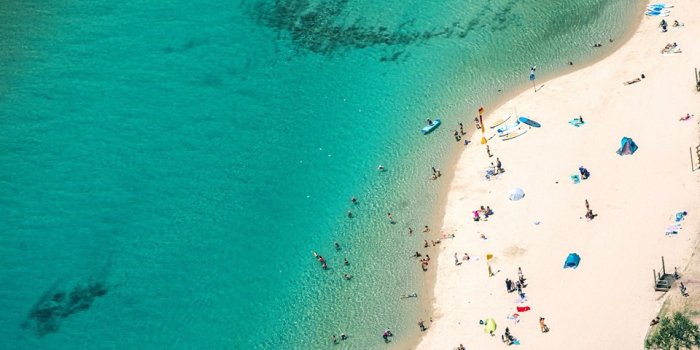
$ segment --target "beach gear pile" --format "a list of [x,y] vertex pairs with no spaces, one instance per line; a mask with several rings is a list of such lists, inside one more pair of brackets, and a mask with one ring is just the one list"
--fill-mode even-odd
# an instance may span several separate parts
[[645,15],[650,16],[658,16],[665,17],[669,15],[670,14],[670,10],[673,6],[668,4],[662,3],[655,3],[657,4],[652,4],[648,5],[645,11]]
[[687,217],[687,211],[681,211],[676,213],[674,218],[674,222],[666,228],[665,234],[668,236],[678,234],[681,228],[682,222],[685,218],[686,215]]

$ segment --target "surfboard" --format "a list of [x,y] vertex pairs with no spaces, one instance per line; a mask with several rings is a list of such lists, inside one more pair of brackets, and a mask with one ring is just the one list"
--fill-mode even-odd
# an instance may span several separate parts
[[506,135],[501,139],[505,141],[507,140],[510,140],[517,137],[522,135],[528,131],[530,129],[526,128],[522,128],[518,130],[517,130]]
[[502,117],[497,119],[493,121],[490,127],[491,129],[495,128],[509,120],[512,117],[508,115],[509,116]]
[[530,126],[539,128],[542,125],[537,122],[527,118],[523,116],[522,116],[518,118],[519,121]]
[[431,124],[422,128],[421,130],[423,134],[427,134],[434,130],[435,129],[441,124],[441,120],[438,118],[434,119]]

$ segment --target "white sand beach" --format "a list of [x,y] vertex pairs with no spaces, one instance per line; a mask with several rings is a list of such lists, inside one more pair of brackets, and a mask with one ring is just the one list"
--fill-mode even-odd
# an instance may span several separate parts
[[[665,256],[667,269],[685,266],[700,231],[700,170],[691,171],[689,148],[700,144],[698,129],[700,118],[700,93],[695,90],[694,67],[700,67],[700,47],[694,44],[700,34],[700,2],[678,0],[665,21],[669,22],[668,32],[662,33],[657,26],[663,17],[645,17],[633,37],[618,50],[601,61],[570,74],[546,82],[538,81],[539,91],[528,90],[494,110],[485,110],[491,120],[506,115],[525,115],[543,125],[507,142],[496,136],[487,142],[494,157],[489,158],[477,132],[459,159],[449,191],[442,233],[454,233],[456,238],[443,240],[438,258],[433,321],[417,349],[453,349],[461,343],[468,349],[493,349],[507,346],[500,341],[506,326],[520,342],[519,349],[641,349],[651,319],[656,316],[665,294],[654,291],[652,269],[660,270],[661,256]],[[517,268],[521,266],[527,280],[526,303],[516,304],[517,292],[507,293],[504,279],[518,280]],[[632,155],[616,155],[622,136],[632,138],[640,148]],[[487,182],[483,173],[498,156],[506,171]],[[689,211],[677,235],[665,235],[665,229],[673,223],[676,212]],[[495,213],[486,221],[473,222],[471,213],[482,205],[491,207]],[[499,324],[494,336],[489,336],[478,322],[491,317]],[[568,253],[578,253],[582,259],[577,269],[563,269]],[[569,178],[583,165],[592,175],[576,185]],[[518,201],[509,201],[507,193],[516,186],[524,189],[525,197]],[[682,53],[660,54],[667,43],[677,42]],[[519,322],[507,319],[519,306],[529,306],[532,310],[519,313]],[[584,216],[586,198],[597,217],[589,221]],[[586,124],[576,128],[567,122],[581,114]],[[495,276],[488,277],[486,253],[495,255],[490,262]],[[551,330],[547,333],[540,332],[539,317],[543,317]],[[688,284],[689,292],[700,293],[700,284]],[[622,84],[643,74],[645,79],[630,85]],[[487,120],[486,137],[496,134]],[[674,19],[684,23],[683,27],[672,27]],[[687,121],[678,120],[688,113],[695,115]],[[472,257],[468,262],[461,260],[465,251]],[[463,264],[455,266],[455,253]],[[668,293],[679,293],[677,285]]]

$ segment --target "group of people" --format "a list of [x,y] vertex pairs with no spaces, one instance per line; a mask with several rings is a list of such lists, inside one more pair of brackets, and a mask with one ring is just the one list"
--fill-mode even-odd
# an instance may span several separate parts
[[[665,20],[666,19],[662,19],[659,25],[659,27],[661,27],[662,32],[667,32],[667,28],[668,24]],[[683,25],[677,20],[674,20],[673,27],[679,27]]]
[[488,206],[485,207],[482,205],[479,210],[472,211],[474,216],[473,219],[475,221],[480,221],[481,219],[481,215],[485,216],[484,217],[484,221],[487,221],[489,216],[493,215],[493,210]]
[[[328,267],[326,259],[315,251],[312,251],[312,253],[315,258],[321,265],[322,269],[326,270]],[[344,279],[349,280],[352,278],[352,275],[346,273],[342,275]],[[336,240],[334,244],[336,250],[339,251],[342,249],[340,245]],[[345,266],[349,266],[349,262],[346,256],[344,259],[343,257],[343,265]]]
[[[334,345],[339,343],[338,340],[338,338],[334,335],[332,335],[331,338],[331,340]],[[345,333],[341,333],[339,338],[342,342],[343,341],[347,339],[347,335]]]
[[525,295],[522,289],[527,287],[526,279],[523,274],[521,267],[518,267],[518,280],[515,282],[508,278],[505,279],[506,288],[508,293],[512,293],[516,290],[521,299],[525,299]]
[[439,169],[437,169],[433,166],[432,168],[431,166],[432,172],[431,180],[435,180],[440,177],[441,177],[441,173]]
[[497,156],[496,161],[496,163],[491,162],[489,168],[486,172],[486,180],[490,180],[491,177],[500,174],[504,172],[500,159]]

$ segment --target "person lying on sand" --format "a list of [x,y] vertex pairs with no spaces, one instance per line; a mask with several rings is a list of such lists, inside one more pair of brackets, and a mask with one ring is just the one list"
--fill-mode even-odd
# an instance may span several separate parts
[[692,116],[692,115],[688,113],[688,114],[685,115],[687,116],[682,117],[678,120],[683,121],[690,119]]
[[624,85],[628,85],[636,83],[641,81],[641,79],[639,78],[635,78],[637,79],[629,80],[623,83]]
[[659,323],[660,322],[660,318],[658,316],[656,317],[655,318],[651,320],[650,325],[651,326],[653,326]]

